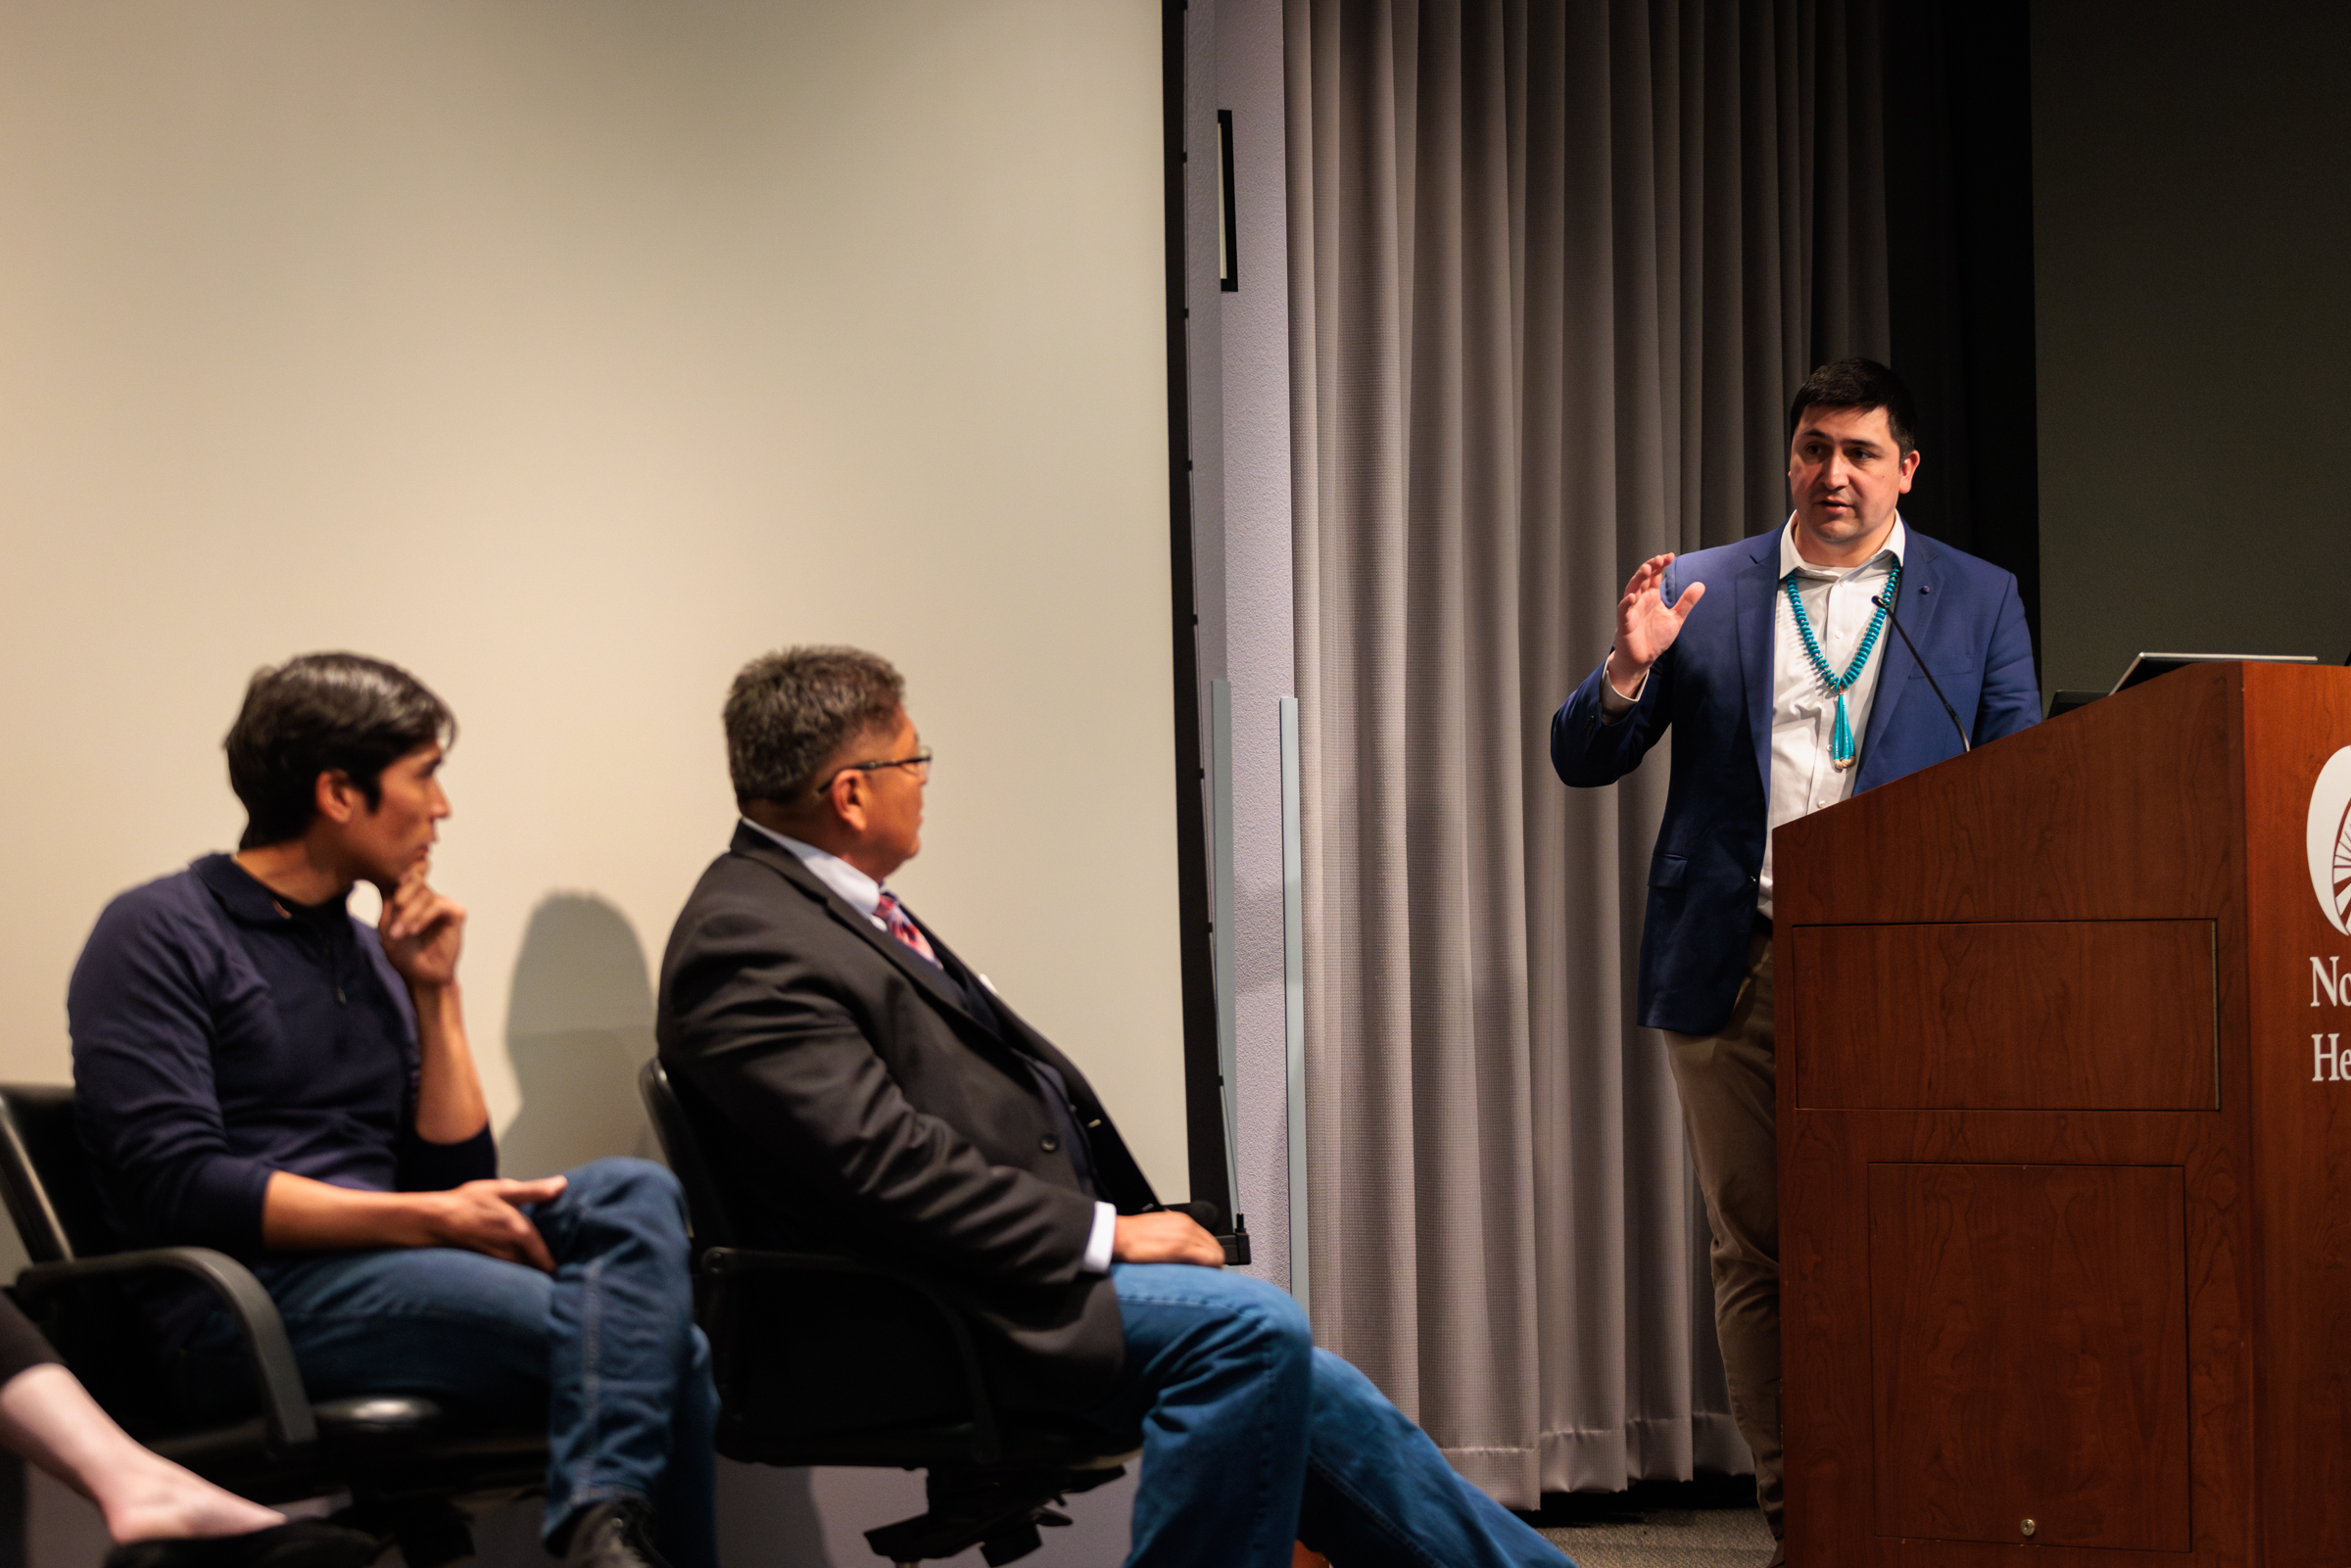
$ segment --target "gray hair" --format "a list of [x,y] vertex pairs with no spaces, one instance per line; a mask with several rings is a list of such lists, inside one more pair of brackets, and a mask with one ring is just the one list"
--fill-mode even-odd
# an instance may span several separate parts
[[853,647],[817,645],[788,648],[752,659],[734,679],[723,711],[731,778],[738,800],[794,801],[815,787],[817,770],[846,742],[867,730],[891,726],[903,704],[904,679],[885,658]]

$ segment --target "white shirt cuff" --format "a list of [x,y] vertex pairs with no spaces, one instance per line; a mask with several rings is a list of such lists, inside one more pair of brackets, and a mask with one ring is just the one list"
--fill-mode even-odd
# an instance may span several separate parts
[[1605,722],[1613,721],[1628,713],[1637,705],[1646,686],[1648,671],[1644,671],[1633,691],[1629,696],[1617,690],[1604,664],[1602,675],[1601,704]]
[[1081,1271],[1094,1274],[1105,1274],[1109,1271],[1113,1259],[1117,1212],[1113,1205],[1106,1202],[1097,1202],[1093,1227],[1081,1260]]

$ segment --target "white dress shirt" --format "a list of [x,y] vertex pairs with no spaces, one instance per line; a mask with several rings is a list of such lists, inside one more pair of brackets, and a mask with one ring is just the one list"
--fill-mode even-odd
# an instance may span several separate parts
[[[1844,693],[1847,722],[1857,747],[1852,768],[1836,769],[1831,754],[1838,696],[1823,684],[1806,650],[1783,585],[1793,572],[1811,627],[1833,674],[1844,675],[1878,610],[1870,600],[1879,594],[1906,550],[1906,528],[1898,515],[1883,548],[1860,565],[1843,568],[1806,563],[1797,548],[1794,514],[1781,533],[1779,570],[1774,589],[1773,693],[1765,852],[1759,879],[1758,913],[1768,920],[1772,912],[1773,862],[1769,832],[1786,823],[1849,797],[1860,760],[1859,749],[1893,633],[1883,632],[1859,677]],[[1640,686],[1627,697],[1603,673],[1601,697],[1604,717],[1612,720],[1630,711],[1641,695]]]
[[[745,817],[743,824],[792,852],[826,885],[887,934],[888,925],[876,913],[884,890],[882,884],[846,861],[817,847],[767,829]],[[1098,1201],[1091,1232],[1081,1259],[1081,1269],[1091,1273],[1107,1273],[1113,1259],[1117,1212],[1112,1204]],[[994,987],[982,976],[978,976],[992,991]]]
[[[1768,919],[1772,913],[1773,860],[1768,832],[1779,826],[1849,797],[1860,761],[1858,753],[1894,632],[1884,631],[1856,681],[1843,693],[1848,723],[1856,747],[1853,766],[1839,771],[1830,758],[1838,696],[1826,688],[1808,655],[1783,585],[1775,591],[1772,733],[1767,796],[1767,842],[1759,879],[1758,912]],[[1883,548],[1856,567],[1827,567],[1805,562],[1796,548],[1794,516],[1781,533],[1780,581],[1794,572],[1808,620],[1832,673],[1844,675],[1878,610],[1872,603],[1906,550],[1906,529],[1898,517]]]

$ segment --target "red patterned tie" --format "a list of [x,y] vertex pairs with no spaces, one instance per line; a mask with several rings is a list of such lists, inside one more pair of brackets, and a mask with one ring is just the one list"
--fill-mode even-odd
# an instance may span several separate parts
[[936,967],[943,969],[925,935],[905,912],[894,895],[886,890],[881,894],[874,913],[883,923],[890,935]]

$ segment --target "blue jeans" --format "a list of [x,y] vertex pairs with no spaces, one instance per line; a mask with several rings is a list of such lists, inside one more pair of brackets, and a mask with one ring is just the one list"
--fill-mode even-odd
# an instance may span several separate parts
[[[716,1568],[713,1436],[718,1408],[705,1339],[693,1322],[683,1198],[671,1172],[649,1162],[610,1158],[572,1169],[564,1193],[531,1212],[557,1265],[554,1275],[468,1251],[435,1248],[338,1253],[264,1261],[253,1270],[279,1307],[307,1388],[314,1400],[374,1391],[428,1394],[479,1420],[521,1426],[544,1419],[551,1444],[544,1530],[551,1535],[588,1504],[632,1498],[651,1505],[660,1548],[674,1568]],[[190,1345],[206,1386],[236,1388],[248,1375],[234,1356],[235,1331],[216,1313]]]
[[1144,1438],[1141,1480],[1133,1509],[1128,1568],[1288,1567],[1295,1539],[1350,1568],[1572,1568],[1565,1557],[1529,1527],[1458,1475],[1429,1439],[1347,1361],[1314,1347],[1305,1314],[1285,1292],[1258,1279],[1196,1266],[1120,1263],[1111,1269],[1126,1334],[1126,1360],[1119,1391],[1092,1418],[1117,1427],[1141,1422]]

